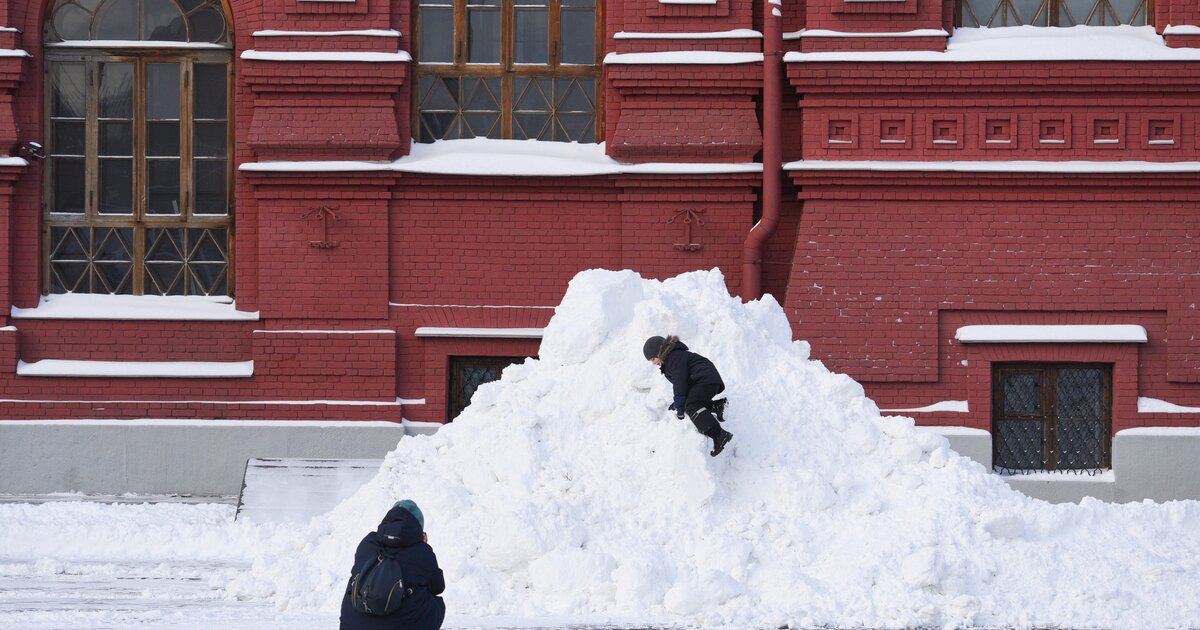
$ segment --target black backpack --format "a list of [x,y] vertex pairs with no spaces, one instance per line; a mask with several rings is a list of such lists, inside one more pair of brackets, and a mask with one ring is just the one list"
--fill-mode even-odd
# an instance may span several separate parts
[[[395,549],[380,546],[376,554],[354,568],[350,585],[350,600],[353,608],[367,614],[381,616],[389,615],[397,611],[406,597],[412,594],[412,589],[405,584],[403,573],[398,559],[394,557]],[[394,538],[384,534],[383,538]]]

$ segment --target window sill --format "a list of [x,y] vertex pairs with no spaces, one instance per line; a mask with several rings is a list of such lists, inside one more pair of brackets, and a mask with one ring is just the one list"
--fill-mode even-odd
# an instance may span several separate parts
[[75,294],[52,294],[41,298],[39,305],[33,308],[11,308],[11,316],[15,319],[69,319],[92,320],[142,320],[243,321],[258,321],[260,312],[238,311],[234,299],[226,297],[188,296],[142,296]]

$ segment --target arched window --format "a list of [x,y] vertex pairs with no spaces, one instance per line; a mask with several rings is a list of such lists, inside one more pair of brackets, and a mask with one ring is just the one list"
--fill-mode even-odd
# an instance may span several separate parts
[[417,25],[414,135],[420,143],[443,139],[479,137],[596,142],[601,111],[599,95],[600,61],[598,0],[419,0]]
[[231,291],[231,51],[228,21],[221,0],[57,0],[50,9],[45,30],[46,113],[48,161],[45,184],[45,292],[174,295],[229,295]]
[[1152,24],[1152,0],[958,0],[956,25],[967,27],[995,27],[1027,25],[1068,27],[1077,25],[1112,26],[1125,24],[1139,26]]

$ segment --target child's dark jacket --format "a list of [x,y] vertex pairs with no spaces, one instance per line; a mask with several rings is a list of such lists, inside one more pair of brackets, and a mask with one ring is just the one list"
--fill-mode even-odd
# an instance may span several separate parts
[[[713,385],[723,389],[724,384],[714,364],[704,356],[691,352],[682,341],[674,340],[674,346],[666,350],[660,370],[672,384],[675,408],[682,411],[685,407],[689,390],[699,385]],[[667,344],[672,342],[668,339]]]
[[351,606],[349,582],[342,602],[340,630],[439,630],[444,619],[446,606],[438,595],[445,590],[444,577],[432,548],[423,541],[422,528],[414,516],[402,507],[393,507],[385,516],[376,532],[368,533],[359,544],[355,554],[355,566],[378,552],[383,542],[380,533],[396,537],[395,557],[399,560],[406,584],[413,588],[413,594],[405,599],[399,610],[389,616],[375,616],[360,612]]

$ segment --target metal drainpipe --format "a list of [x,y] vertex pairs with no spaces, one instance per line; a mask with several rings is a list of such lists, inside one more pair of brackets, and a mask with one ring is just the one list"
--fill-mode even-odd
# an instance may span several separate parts
[[743,299],[748,301],[762,297],[763,250],[767,241],[774,232],[779,222],[782,182],[782,29],[779,0],[764,0],[763,63],[762,131],[763,137],[762,218],[752,227],[745,242],[743,257]]

